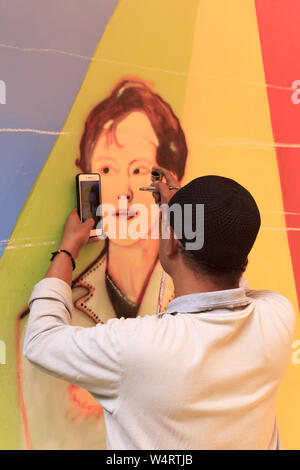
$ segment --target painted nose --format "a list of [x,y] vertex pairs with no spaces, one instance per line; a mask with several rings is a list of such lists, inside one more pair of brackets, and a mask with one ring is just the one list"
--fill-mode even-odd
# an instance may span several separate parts
[[131,202],[133,198],[133,193],[131,189],[127,189],[129,190],[125,193],[127,194],[122,194],[118,195],[118,199],[125,198],[127,198],[127,202]]

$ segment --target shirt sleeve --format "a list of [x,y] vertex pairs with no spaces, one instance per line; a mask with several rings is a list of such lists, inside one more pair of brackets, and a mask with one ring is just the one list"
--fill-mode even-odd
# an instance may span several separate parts
[[72,292],[70,286],[65,282],[57,278],[46,278],[36,284],[29,300],[30,314],[24,340],[23,353],[28,360],[42,371],[86,389],[94,395],[107,411],[113,412],[118,399],[122,374],[120,339],[121,324],[119,319],[111,319],[105,324],[101,324],[88,328],[71,325],[72,319]]

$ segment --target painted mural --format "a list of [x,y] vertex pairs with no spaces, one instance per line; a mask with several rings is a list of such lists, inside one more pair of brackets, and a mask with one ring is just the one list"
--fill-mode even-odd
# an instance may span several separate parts
[[[122,80],[115,86],[110,95],[93,108],[86,119],[79,146],[80,156],[72,163],[82,172],[100,173],[102,202],[116,207],[116,237],[107,239],[94,260],[73,280],[73,324],[88,327],[115,317],[134,317],[152,314],[165,309],[174,296],[172,282],[163,272],[158,259],[158,249],[159,239],[152,239],[142,232],[139,239],[131,239],[127,233],[125,239],[119,237],[119,226],[122,215],[119,211],[119,199],[125,196],[128,203],[128,212],[133,204],[142,204],[147,207],[149,216],[148,229],[153,231],[153,224],[158,225],[158,212],[155,218],[151,217],[152,194],[138,190],[149,183],[152,165],[160,165],[175,172],[180,181],[183,177],[187,154],[187,148],[184,133],[177,118],[168,104],[140,79]],[[21,410],[27,446],[31,448],[72,448],[105,449],[105,430],[102,406],[96,402],[88,392],[76,386],[47,376],[36,369],[20,354],[29,312],[28,308],[18,317],[18,350],[19,390],[23,405]],[[128,222],[128,231],[137,216],[131,215]],[[48,409],[55,410],[49,417]],[[86,437],[82,443],[82,433]]]
[[[87,391],[40,372],[22,356],[22,344],[28,317],[27,303],[33,287],[46,273],[51,253],[58,246],[66,216],[76,204],[75,175],[79,172],[96,172],[101,174],[102,201],[117,206],[119,199],[125,196],[129,204],[142,203],[149,207],[153,202],[152,195],[138,189],[149,184],[152,164],[159,164],[174,171],[183,185],[198,175],[217,174],[236,179],[253,193],[262,214],[262,228],[249,261],[246,277],[253,288],[275,290],[289,297],[297,313],[297,328],[288,371],[279,392],[278,423],[284,448],[300,448],[298,431],[300,383],[298,368],[300,363],[300,340],[297,293],[300,287],[299,242],[299,150],[300,132],[297,124],[300,78],[297,61],[299,37],[296,12],[300,13],[298,1],[245,0],[241,2],[213,0],[170,0],[97,2],[92,0],[83,7],[81,2],[73,2],[72,11],[68,2],[54,2],[44,11],[28,1],[28,10],[16,14],[16,36],[7,28],[0,42],[0,59],[4,72],[0,68],[0,144],[2,160],[0,204],[6,222],[2,225],[0,271],[1,290],[0,345],[1,414],[0,449],[106,449],[103,408]],[[88,245],[81,250],[72,282],[74,324],[88,327],[115,317],[153,314],[166,308],[173,295],[172,282],[162,271],[158,258],[158,241],[144,237],[135,240],[122,240],[114,237]],[[16,68],[27,70],[26,95],[20,76],[9,74],[13,60]],[[12,84],[22,89],[24,96],[14,98],[11,93]],[[32,27],[36,17],[45,25],[42,31]],[[3,3],[3,17],[12,20],[11,12]],[[80,15],[86,15],[86,23],[79,28]],[[79,37],[71,41],[75,26]],[[20,26],[25,14],[29,25]],[[57,34],[46,33],[48,24]],[[158,223],[154,217],[148,226]],[[117,225],[121,215],[116,213]],[[49,77],[41,75],[45,69]]]

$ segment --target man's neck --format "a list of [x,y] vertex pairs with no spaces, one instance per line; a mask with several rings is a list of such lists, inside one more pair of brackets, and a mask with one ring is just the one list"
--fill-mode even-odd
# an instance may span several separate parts
[[172,278],[174,285],[175,297],[191,294],[218,291],[230,289],[234,289],[239,287],[239,283],[232,285],[223,283],[218,284],[213,282],[206,276],[201,277],[188,273],[182,273],[181,271],[180,276],[175,274]]

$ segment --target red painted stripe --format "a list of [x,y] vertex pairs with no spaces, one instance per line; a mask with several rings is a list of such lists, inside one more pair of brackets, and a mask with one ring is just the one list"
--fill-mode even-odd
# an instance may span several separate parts
[[[255,0],[256,9],[267,88],[273,133],[275,143],[284,144],[284,147],[276,147],[276,152],[281,184],[284,208],[285,212],[300,213],[300,82],[300,0]],[[300,232],[289,230],[288,237],[299,303],[300,300]],[[286,227],[291,228],[300,228],[300,215],[286,215]],[[293,83],[299,79],[299,92],[293,90]],[[294,148],[290,146],[298,144],[299,148]]]

